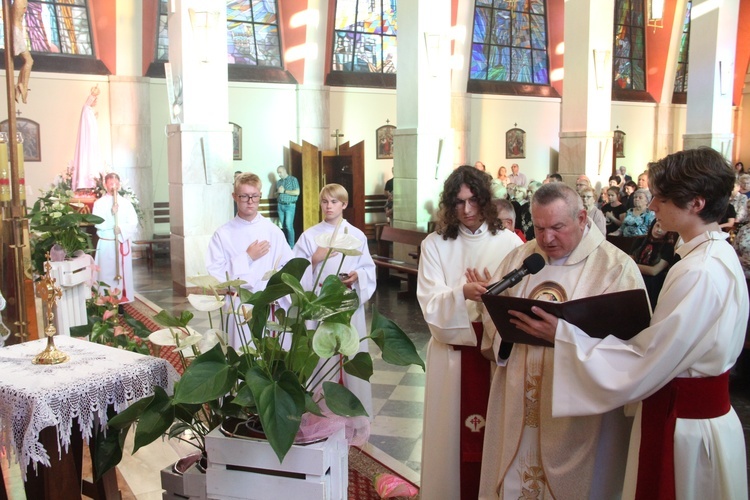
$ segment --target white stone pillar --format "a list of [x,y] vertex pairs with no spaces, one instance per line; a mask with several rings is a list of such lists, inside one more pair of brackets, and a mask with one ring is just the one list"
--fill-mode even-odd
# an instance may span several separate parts
[[578,175],[585,174],[595,183],[600,180],[605,186],[612,169],[612,149],[611,112],[614,0],[568,0],[565,4],[564,34],[565,46],[563,96],[561,107],[561,119],[559,172],[568,184],[572,184]]
[[188,277],[206,273],[205,256],[209,241],[217,227],[231,219],[233,207],[231,199],[233,173],[231,128],[228,123],[228,84],[226,42],[226,3],[222,0],[173,0],[174,11],[168,12],[169,40],[169,60],[171,64],[177,104],[176,123],[168,126],[168,148],[172,278],[174,291],[185,294],[192,285],[186,282]]
[[741,161],[746,165],[750,163],[750,70],[745,75],[741,101],[741,107],[739,111],[739,137],[736,144],[738,155],[735,161]]
[[[153,233],[153,206],[150,98],[150,79],[142,77],[142,2],[116,2],[116,48],[117,58],[115,72],[109,79],[110,136],[112,151],[112,168],[135,193],[138,197],[144,217],[135,239],[151,238]],[[100,169],[105,170],[105,164]]]
[[737,28],[739,9],[739,0],[693,0],[691,15],[691,41],[690,45],[686,127],[683,143],[684,150],[704,146],[709,146],[720,152],[727,158],[731,158],[733,137],[732,128],[732,104]]
[[394,134],[394,226],[403,228],[425,230],[437,209],[437,195],[441,192],[444,179],[452,170],[453,132],[450,127],[451,122],[450,41],[449,37],[451,4],[449,0],[420,0],[399,3],[398,58],[399,73],[406,76],[397,80],[397,100],[398,128]]
[[321,62],[326,60],[325,50],[327,45],[328,23],[329,0],[308,0],[308,9],[304,11],[306,26],[306,38],[304,47],[297,47],[292,51],[287,49],[287,54],[292,53],[296,57],[300,56],[295,53],[301,51],[305,59],[304,74],[304,80],[297,88],[297,111],[298,145],[304,140],[316,146],[321,150],[327,149],[330,141],[330,88],[324,85],[325,71],[325,65]]
[[[471,107],[472,97],[466,91],[469,73],[471,55],[471,41],[474,11],[474,0],[458,0],[457,9],[456,24],[452,31],[453,53],[450,60],[451,71],[451,126],[454,132],[453,137],[454,144],[452,162],[454,167],[464,164],[472,164],[477,160],[482,160],[477,157],[478,151],[471,151]],[[488,172],[494,177],[495,173]]]

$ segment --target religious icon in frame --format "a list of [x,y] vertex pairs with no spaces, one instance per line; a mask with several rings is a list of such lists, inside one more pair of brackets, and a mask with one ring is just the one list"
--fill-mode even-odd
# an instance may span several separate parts
[[230,123],[232,126],[232,144],[233,160],[242,160],[242,127],[235,123],[231,122]]
[[[16,120],[16,128],[23,138],[23,153],[25,162],[41,162],[40,126],[39,122],[19,117]],[[0,132],[4,132],[7,134],[9,129],[8,120],[0,121]]]
[[376,159],[393,159],[393,132],[396,128],[395,126],[387,124],[376,129]]
[[512,128],[506,132],[506,159],[525,158],[525,152],[526,132],[519,128]]
[[614,131],[613,140],[615,156],[617,158],[625,158],[624,151],[624,142],[626,133],[620,130]]

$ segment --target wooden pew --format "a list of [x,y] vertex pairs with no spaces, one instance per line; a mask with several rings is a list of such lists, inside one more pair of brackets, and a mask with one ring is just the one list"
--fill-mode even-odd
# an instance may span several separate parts
[[[407,289],[404,293],[410,296],[416,295],[418,264],[421,248],[421,242],[427,235],[427,233],[412,230],[395,228],[388,225],[383,226],[377,242],[377,254],[372,255],[373,260],[378,268],[378,280],[382,281],[389,278],[391,269],[392,270],[406,274]],[[410,257],[415,260],[412,262],[406,262],[394,259],[392,255],[391,247],[393,243],[396,243],[414,246],[415,250],[409,253]]]

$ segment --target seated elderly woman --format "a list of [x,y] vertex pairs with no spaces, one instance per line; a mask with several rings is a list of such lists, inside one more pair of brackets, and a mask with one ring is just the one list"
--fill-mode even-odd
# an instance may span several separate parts
[[620,229],[612,234],[620,234],[627,237],[638,236],[642,236],[648,234],[649,228],[655,218],[655,214],[648,207],[651,200],[651,195],[648,189],[638,189],[632,196],[634,206],[621,215],[621,224]]
[[735,237],[733,243],[736,252],[739,257],[746,279],[750,279],[750,224],[746,224],[740,228]]
[[600,209],[596,205],[595,190],[590,187],[584,187],[578,191],[579,195],[583,201],[583,205],[588,217],[592,220],[595,226],[601,231],[603,235],[606,235],[606,218]]

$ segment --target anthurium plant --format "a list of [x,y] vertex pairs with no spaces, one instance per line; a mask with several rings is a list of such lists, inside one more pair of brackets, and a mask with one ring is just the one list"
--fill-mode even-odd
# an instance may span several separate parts
[[[254,293],[241,287],[242,281],[219,283],[204,275],[201,282],[212,294],[188,297],[198,310],[222,312],[221,325],[202,334],[187,326],[193,315],[184,311],[179,318],[162,312],[155,319],[169,328],[149,336],[152,342],[173,345],[180,351],[186,369],[171,395],[158,388],[153,396],[138,401],[108,422],[113,430],[107,438],[110,455],[117,456],[111,448],[124,441],[124,434],[135,423],[134,452],[164,434],[177,439],[189,435],[192,443],[205,453],[203,437],[228,416],[244,420],[259,419],[268,442],[281,462],[293,444],[304,412],[322,416],[321,402],[336,415],[350,417],[367,415],[358,397],[342,385],[328,380],[325,359],[341,355],[344,370],[349,374],[368,381],[374,371],[370,353],[358,352],[358,343],[370,339],[381,349],[383,360],[394,365],[424,365],[412,342],[399,326],[373,309],[371,328],[368,336],[361,339],[351,325],[351,317],[360,304],[356,292],[346,287],[336,275],[327,276],[318,287],[321,276],[317,276],[312,291],[303,289],[301,280],[310,262],[296,257],[271,276],[265,289]],[[343,258],[352,254],[341,235],[335,234],[322,244],[329,247],[328,258],[335,250]],[[230,321],[240,328],[241,345],[236,349],[227,344],[225,332]],[[224,298],[218,291],[228,288],[233,299],[231,315],[223,315]],[[101,462],[101,472],[114,465]]]

